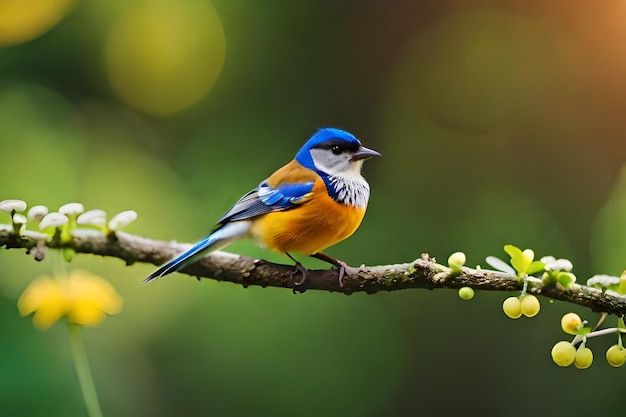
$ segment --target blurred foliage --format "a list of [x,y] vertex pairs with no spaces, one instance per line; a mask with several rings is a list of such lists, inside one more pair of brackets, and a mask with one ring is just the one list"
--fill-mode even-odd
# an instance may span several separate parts
[[[0,164],[3,174],[0,199],[18,198],[55,209],[71,200],[112,213],[133,208],[140,216],[128,231],[156,238],[192,242],[204,236],[235,200],[288,160],[317,127],[329,124],[348,129],[385,157],[365,165],[373,196],[360,231],[328,252],[352,264],[404,263],[426,252],[442,260],[458,249],[465,252],[471,267],[509,243],[534,249],[538,257],[548,254],[572,259],[581,281],[596,273],[619,274],[625,267],[624,180],[620,174],[626,155],[622,124],[626,100],[626,4],[617,0],[601,2],[506,2],[497,0],[404,2],[278,2],[185,0],[95,1],[88,2],[0,0]],[[371,296],[312,293],[296,296],[285,290],[248,288],[173,275],[152,286],[140,285],[152,266],[125,266],[118,261],[78,255],[70,265],[109,278],[126,302],[124,312],[85,332],[104,414],[114,416],[218,415],[352,416],[449,415],[527,415],[532,404],[521,405],[526,392],[579,392],[594,401],[552,401],[541,404],[541,412],[572,415],[620,412],[621,401],[613,388],[624,375],[598,360],[588,370],[560,369],[551,362],[550,349],[560,336],[559,320],[570,306],[545,303],[536,319],[511,322],[500,311],[505,294],[477,294],[471,302],[460,301],[455,291],[409,291]],[[55,273],[55,253],[40,264],[16,251],[0,253],[0,415],[85,416],[62,325],[40,333],[17,313],[16,299],[36,276]],[[242,241],[229,250],[285,263],[287,259]],[[594,340],[587,345],[599,353],[614,341]],[[324,266],[305,258],[308,267]]]

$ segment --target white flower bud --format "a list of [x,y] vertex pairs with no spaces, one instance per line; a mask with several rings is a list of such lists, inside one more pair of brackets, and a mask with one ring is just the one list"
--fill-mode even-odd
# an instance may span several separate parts
[[567,259],[558,259],[548,263],[545,263],[545,269],[549,271],[571,271],[573,268],[573,264]]
[[43,230],[49,227],[58,227],[64,224],[68,223],[69,220],[67,216],[63,214],[54,212],[48,214],[44,216],[39,225],[40,229]]
[[589,286],[599,285],[603,287],[608,287],[612,285],[616,285],[620,283],[620,278],[615,276],[603,275],[595,275],[588,279],[586,284]]
[[21,200],[11,199],[7,199],[9,200],[4,200],[0,202],[0,210],[11,213],[12,211],[21,212],[25,211],[27,206],[26,202],[25,202]]
[[48,208],[45,206],[41,205],[37,205],[32,207],[31,208],[28,212],[28,216],[27,216],[29,220],[37,221],[41,221],[42,218],[47,214],[48,214]]
[[137,219],[137,215],[136,211],[132,210],[127,210],[117,214],[109,221],[108,225],[109,229],[114,230],[124,227],[131,223]]
[[84,212],[84,208],[83,204],[79,203],[69,203],[60,207],[58,212],[67,216],[75,216],[80,214]]
[[78,216],[77,220],[77,224],[82,225],[89,225],[102,226],[106,225],[106,211],[99,209],[94,209],[85,212]]
[[27,221],[26,217],[20,214],[14,214],[12,219],[14,224],[19,225],[25,225]]

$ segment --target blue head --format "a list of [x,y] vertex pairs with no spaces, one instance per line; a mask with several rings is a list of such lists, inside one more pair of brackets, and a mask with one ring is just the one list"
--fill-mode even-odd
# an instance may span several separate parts
[[359,175],[363,161],[375,156],[380,156],[380,153],[362,146],[359,140],[354,136],[348,132],[335,128],[328,127],[319,129],[301,148],[296,155],[295,159],[303,166],[328,176],[335,176],[345,174],[354,173]]

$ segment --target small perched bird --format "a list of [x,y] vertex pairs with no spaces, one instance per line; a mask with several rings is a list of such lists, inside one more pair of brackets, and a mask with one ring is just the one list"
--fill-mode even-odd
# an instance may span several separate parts
[[357,138],[348,132],[335,128],[320,128],[300,149],[293,160],[275,172],[255,189],[246,194],[218,221],[218,225],[208,236],[183,253],[166,263],[143,281],[147,283],[179,270],[202,257],[204,253],[221,249],[236,240],[248,237],[254,239],[260,246],[285,254],[291,258],[304,277],[295,284],[300,286],[306,279],[306,269],[290,255],[292,251],[316,257],[339,267],[339,282],[341,286],[343,276],[356,270],[343,262],[325,254],[323,250],[345,239],[354,233],[364,217],[370,194],[369,184],[361,175],[362,161],[382,154],[362,146]]

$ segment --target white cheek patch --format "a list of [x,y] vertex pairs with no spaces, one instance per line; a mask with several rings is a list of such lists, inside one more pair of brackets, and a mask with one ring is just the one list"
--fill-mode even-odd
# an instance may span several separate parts
[[328,158],[328,151],[321,149],[311,149],[311,155],[316,169],[323,172],[328,172],[330,166]]
[[311,155],[316,169],[330,175],[335,175],[344,171],[350,167],[349,157],[345,154],[336,155],[326,149],[314,149],[316,148],[310,150]]

